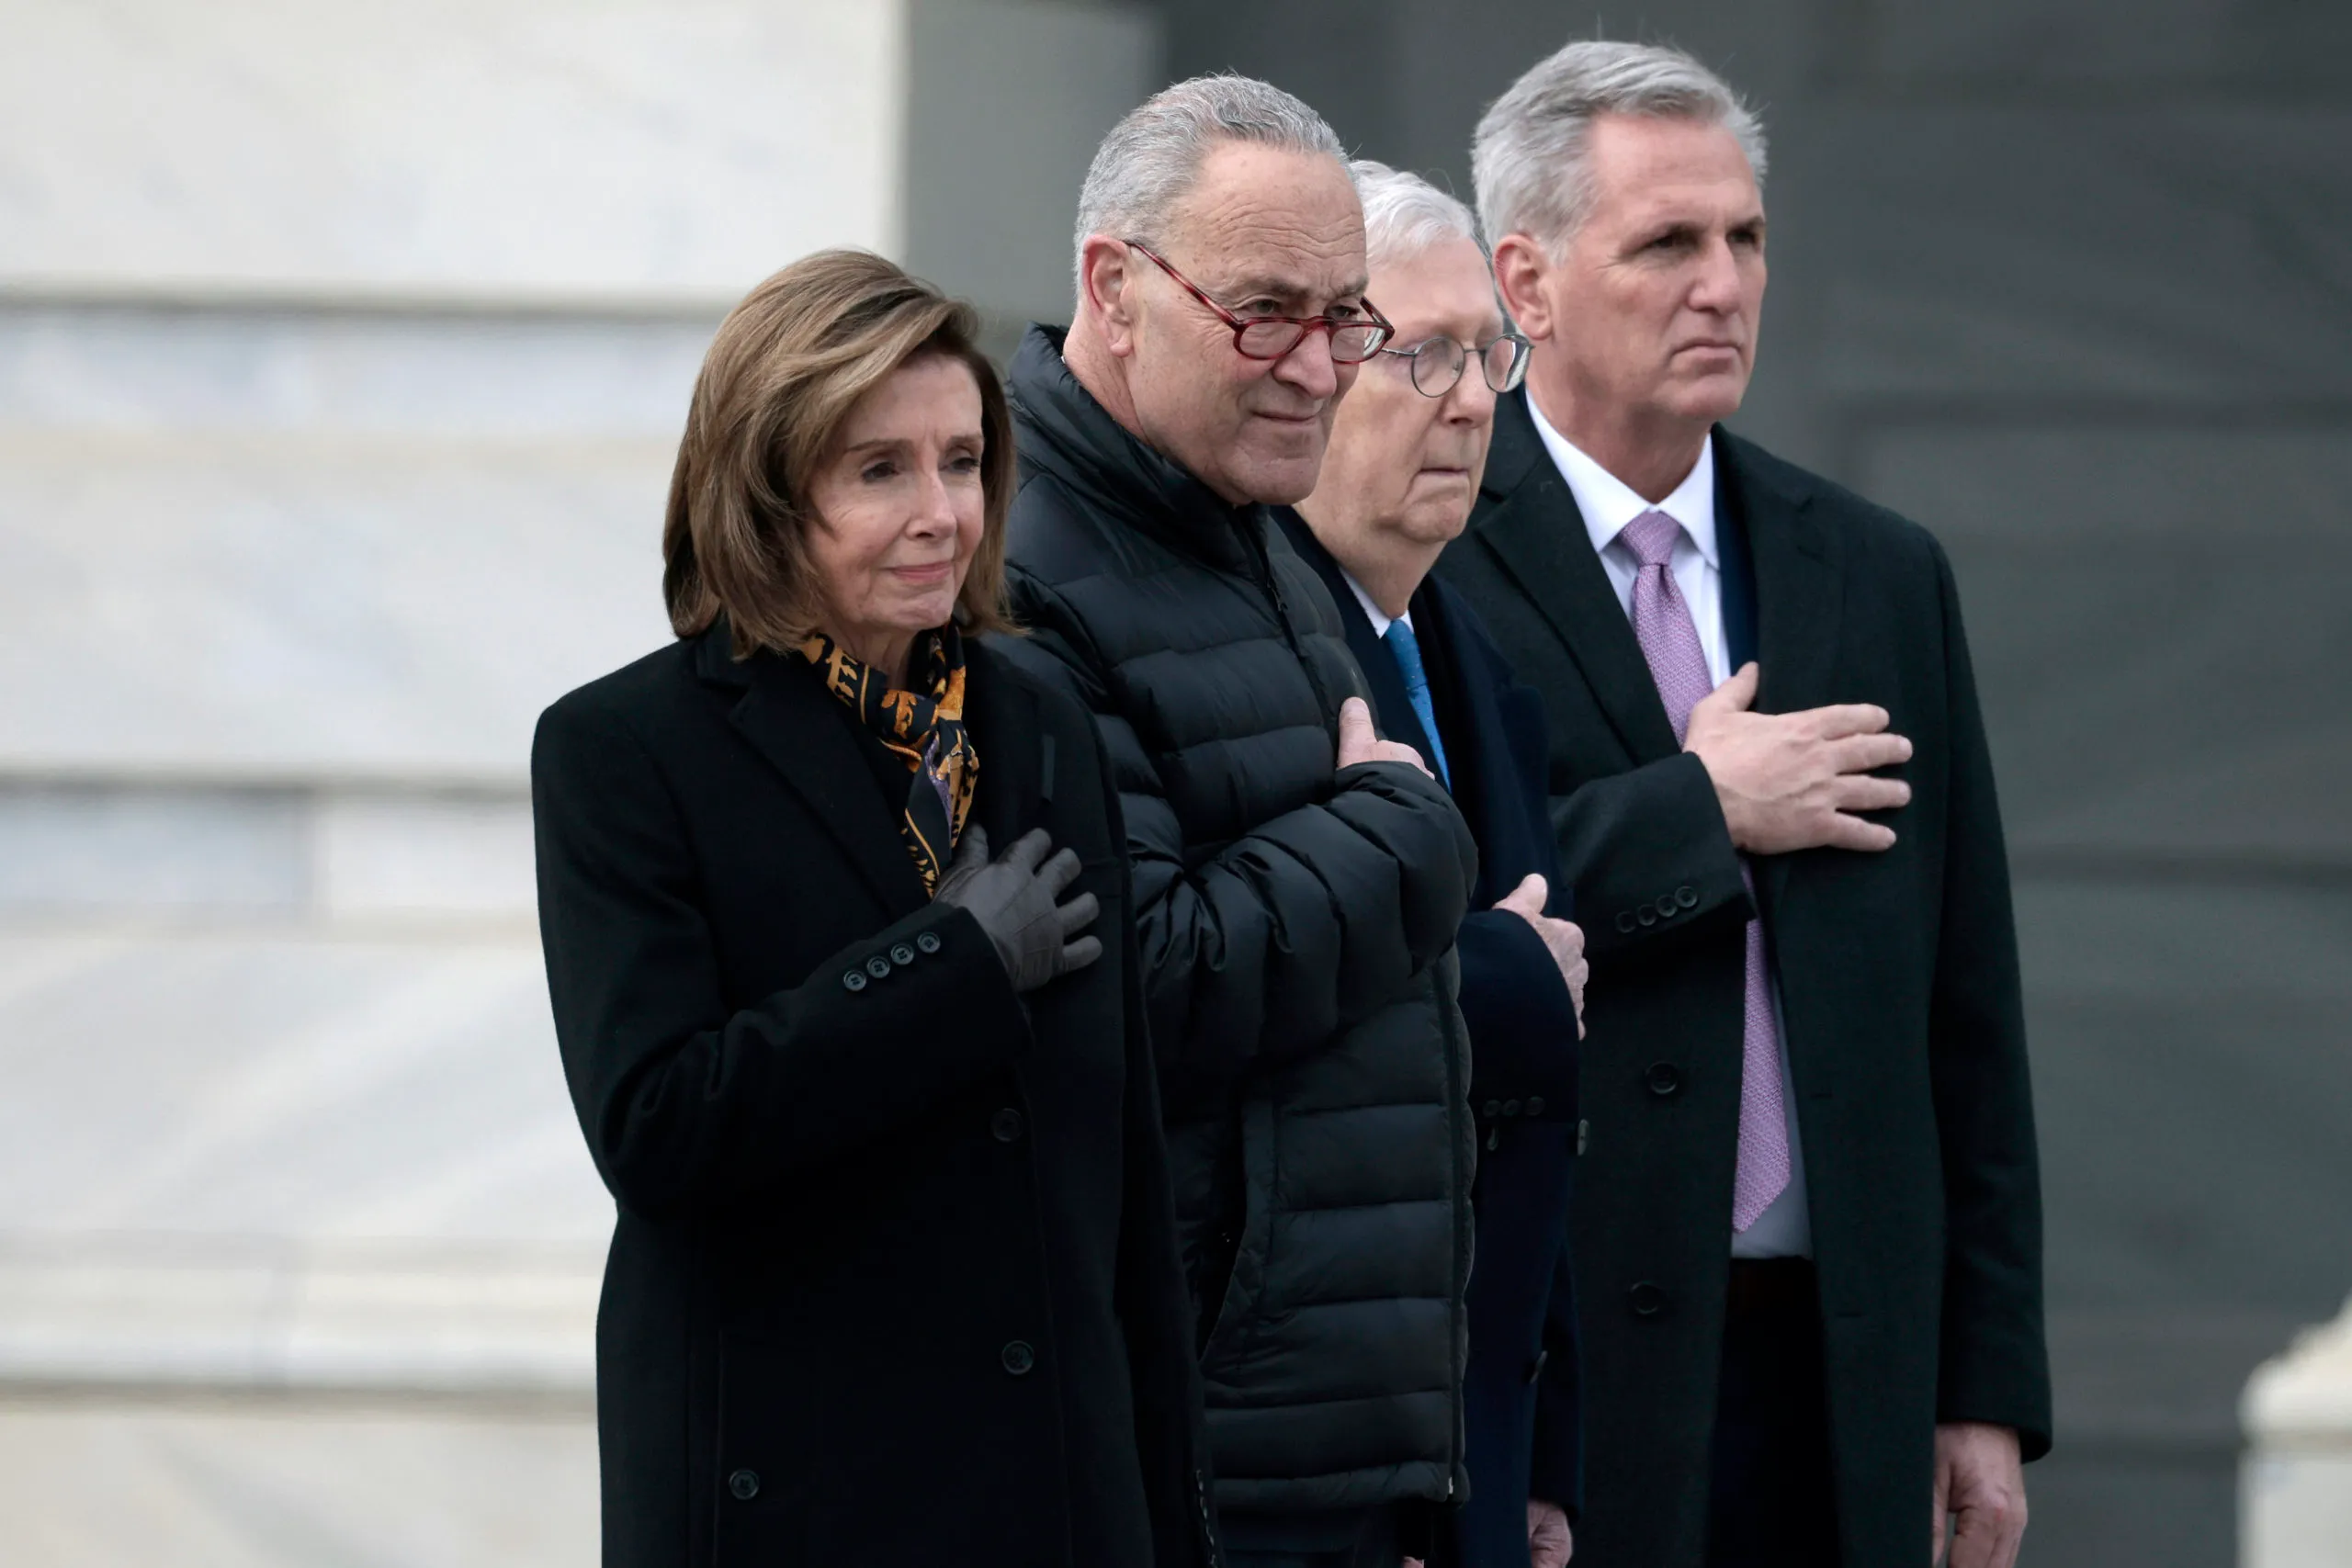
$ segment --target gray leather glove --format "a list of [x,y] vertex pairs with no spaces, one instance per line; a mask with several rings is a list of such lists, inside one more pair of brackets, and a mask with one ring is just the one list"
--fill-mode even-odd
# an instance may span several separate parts
[[1099,915],[1099,900],[1090,892],[1058,903],[1061,893],[1080,875],[1080,863],[1074,852],[1066,848],[1047,857],[1052,840],[1044,829],[1031,830],[991,863],[985,831],[976,824],[967,828],[954,862],[935,891],[934,901],[967,909],[991,939],[1017,992],[1025,992],[1093,963],[1102,953],[1102,942],[1091,934],[1080,934]]

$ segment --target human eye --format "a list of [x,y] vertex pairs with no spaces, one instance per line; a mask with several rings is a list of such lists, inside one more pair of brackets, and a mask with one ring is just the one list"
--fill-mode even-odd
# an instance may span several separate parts
[[897,465],[892,459],[886,457],[878,457],[868,460],[858,471],[861,481],[871,484],[885,482],[897,474]]

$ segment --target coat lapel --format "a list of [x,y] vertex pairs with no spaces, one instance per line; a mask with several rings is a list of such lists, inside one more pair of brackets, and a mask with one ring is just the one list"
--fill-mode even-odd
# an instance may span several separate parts
[[1584,525],[1572,494],[1535,430],[1521,390],[1500,400],[1486,484],[1491,509],[1474,525],[1474,536],[1491,551],[1566,645],[1621,741],[1639,764],[1673,755],[1678,748],[1653,677]]
[[1755,573],[1758,655],[1762,678],[1757,706],[1760,711],[1794,712],[1836,702],[1835,662],[1842,605],[1842,562],[1838,537],[1813,514],[1810,494],[1761,469],[1755,448],[1718,429],[1719,501],[1735,511]]
[[1001,853],[1018,836],[1042,824],[1033,802],[1047,801],[1063,788],[1100,787],[1098,780],[1081,780],[1074,771],[1082,759],[1060,756],[1038,713],[1034,692],[1012,677],[995,653],[978,638],[965,640],[967,669],[966,722],[980,762],[971,819],[985,829],[991,854]]
[[876,789],[872,769],[833,707],[838,705],[811,671],[785,656],[763,651],[739,664],[727,654],[729,633],[723,621],[705,635],[697,669],[705,681],[742,691],[729,716],[734,726],[803,801],[816,824],[833,838],[870,891],[895,920],[921,908],[926,900],[922,882],[903,843],[900,822]]
[[[1838,536],[1814,514],[1810,494],[1772,471],[1759,451],[1718,428],[1716,434],[1719,503],[1734,511],[1755,575],[1756,631],[1760,677],[1757,711],[1791,714],[1841,700],[1835,685],[1836,660],[1842,607],[1842,555]],[[1766,903],[1776,912],[1786,896],[1796,863],[1804,857],[1782,854],[1756,857]]]

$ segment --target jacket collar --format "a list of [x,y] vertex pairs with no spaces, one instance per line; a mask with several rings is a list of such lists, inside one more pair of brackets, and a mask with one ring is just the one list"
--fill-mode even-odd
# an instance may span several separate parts
[[[871,894],[895,920],[923,907],[922,884],[903,844],[900,822],[874,785],[872,772],[832,697],[803,660],[763,650],[740,662],[731,657],[729,626],[723,616],[699,637],[694,662],[700,681],[734,697],[729,722],[805,803],[813,819],[836,840]],[[1020,819],[1040,795],[1043,770],[1048,763],[1034,694],[979,638],[965,639],[967,686],[965,718],[981,765],[971,820],[984,826],[998,852],[1035,823]]]
[[1224,571],[1250,573],[1269,525],[1267,509],[1261,505],[1230,506],[1187,470],[1156,451],[1118,423],[1071,373],[1062,355],[1067,329],[1033,324],[1015,355],[1008,375],[1009,393],[1018,434],[1023,478],[1046,474],[1108,514]]
[[1732,513],[1752,563],[1755,581],[1757,655],[1761,670],[1758,711],[1794,712],[1845,699],[1835,686],[1836,658],[1843,605],[1842,536],[1826,525],[1814,502],[1822,482],[1717,426],[1718,506]]
[[[1567,647],[1623,746],[1641,763],[1669,756],[1677,748],[1654,683],[1570,491],[1535,429],[1523,389],[1500,400],[1474,536],[1491,551]],[[1830,702],[1842,598],[1838,536],[1823,525],[1813,506],[1819,481],[1717,425],[1714,434],[1718,513],[1742,534],[1756,578],[1758,653],[1763,674],[1758,709],[1785,713]]]
[[1679,748],[1645,662],[1591,541],[1572,493],[1541,441],[1521,389],[1499,400],[1479,510],[1466,536],[1488,549],[1567,648],[1625,750],[1641,764],[1672,755]]

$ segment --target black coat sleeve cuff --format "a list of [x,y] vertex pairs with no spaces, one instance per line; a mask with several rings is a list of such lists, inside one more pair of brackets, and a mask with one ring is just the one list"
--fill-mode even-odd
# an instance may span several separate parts
[[1586,932],[1588,953],[1596,960],[1639,945],[1673,941],[1728,919],[1745,922],[1754,911],[1710,775],[1698,757],[1685,753],[1586,784],[1571,795],[1552,800],[1563,872],[1574,886],[1578,922]]
[[1457,942],[1461,983],[1458,1001],[1472,1041],[1472,1102],[1543,1100],[1547,1119],[1572,1120],[1577,1112],[1577,1035],[1572,996],[1543,939],[1524,919],[1505,909],[1473,911],[1461,921]]

